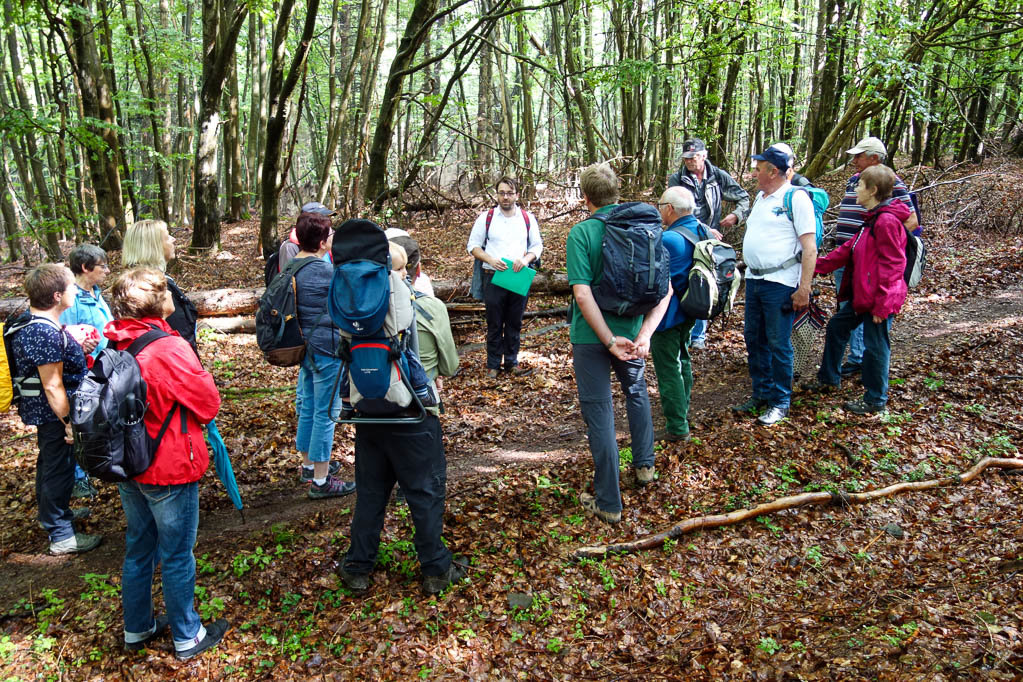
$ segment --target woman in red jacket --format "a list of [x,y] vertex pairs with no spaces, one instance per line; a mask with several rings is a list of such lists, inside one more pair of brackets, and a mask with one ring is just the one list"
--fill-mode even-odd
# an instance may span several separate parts
[[853,305],[839,308],[827,325],[825,348],[817,379],[803,388],[826,393],[839,385],[841,356],[852,330],[863,322],[865,351],[862,369],[862,382],[866,391],[861,399],[845,403],[843,408],[858,415],[884,411],[888,396],[888,374],[890,355],[890,327],[893,316],[900,311],[907,295],[907,286],[904,279],[907,234],[903,224],[910,211],[902,202],[892,200],[892,191],[896,181],[894,172],[885,165],[875,165],[863,171],[856,190],[857,203],[867,209],[866,218],[858,235],[824,257],[817,260],[815,274],[825,274],[846,266],[838,298],[839,302],[851,300]]
[[[135,268],[118,276],[111,289],[112,309],[115,318],[103,331],[113,347],[123,351],[138,337],[154,328],[169,334],[146,345],[136,357],[148,386],[149,406],[144,418],[148,434],[155,438],[168,414],[176,408],[178,413],[163,436],[150,467],[132,481],[118,484],[122,505],[127,518],[126,545],[122,582],[125,648],[139,651],[171,627],[177,659],[187,660],[219,642],[229,626],[223,618],[204,627],[194,607],[195,563],[193,551],[198,523],[198,482],[208,467],[209,457],[201,426],[214,418],[220,406],[220,397],[211,375],[203,369],[189,344],[170,328],[165,318],[174,311],[174,302],[163,273],[154,268]],[[152,598],[153,571],[158,563],[162,564],[162,584],[167,616],[154,617]]]

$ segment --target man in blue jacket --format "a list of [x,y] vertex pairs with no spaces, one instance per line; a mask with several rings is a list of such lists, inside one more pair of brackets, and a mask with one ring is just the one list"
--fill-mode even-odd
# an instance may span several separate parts
[[664,316],[652,337],[650,347],[658,383],[662,413],[665,419],[665,430],[656,435],[659,440],[688,441],[690,437],[688,411],[693,379],[688,345],[695,320],[687,318],[680,308],[679,299],[686,291],[695,247],[683,234],[683,229],[698,241],[710,238],[705,228],[693,214],[695,203],[692,193],[686,188],[676,186],[666,189],[657,204],[665,229],[662,240],[670,258],[670,276],[674,293]]

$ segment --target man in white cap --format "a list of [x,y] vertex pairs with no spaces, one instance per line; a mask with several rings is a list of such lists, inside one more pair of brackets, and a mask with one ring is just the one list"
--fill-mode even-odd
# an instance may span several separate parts
[[[856,173],[849,179],[844,196],[840,204],[835,236],[835,247],[839,246],[857,235],[863,223],[867,209],[857,203],[856,191],[861,173],[869,167],[883,163],[887,155],[886,149],[881,140],[876,137],[869,136],[864,138],[846,152],[851,155],[850,164],[856,169]],[[864,353],[863,329],[860,325],[852,333],[849,340],[849,352],[847,360],[841,367],[841,374],[845,377],[852,376],[860,372]],[[905,223],[907,229],[918,234],[919,226],[918,218],[908,189],[902,180],[896,175],[896,183],[892,193],[892,200],[904,202],[910,210],[910,214]],[[836,291],[838,291],[845,268],[840,268],[833,273]],[[850,301],[841,305],[851,305]]]

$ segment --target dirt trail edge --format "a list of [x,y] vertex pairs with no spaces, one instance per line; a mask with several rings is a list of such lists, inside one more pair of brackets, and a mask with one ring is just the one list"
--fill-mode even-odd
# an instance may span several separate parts
[[[898,318],[893,328],[893,371],[926,348],[940,345],[951,337],[1023,323],[1023,287],[1015,286],[965,300],[933,296],[917,298],[908,312]],[[296,486],[293,491],[246,497],[245,522],[233,507],[202,513],[195,554],[199,556],[230,539],[235,542],[256,534],[275,524],[287,524],[323,514],[325,522],[337,521],[339,529],[346,530],[355,497],[324,501],[309,501],[304,490]],[[124,542],[123,525],[102,529],[106,540],[98,549],[80,557],[52,557],[42,554],[13,553],[0,563],[0,621],[12,616],[11,609],[21,599],[36,600],[40,588],[79,584],[84,573],[118,573],[123,559]],[[578,458],[583,466],[588,463],[584,426],[581,419],[568,425],[551,439],[541,443],[506,443],[480,455],[448,454],[449,498],[469,494],[496,474],[510,467],[534,467],[553,461]],[[743,368],[741,379],[728,383],[724,391],[720,385],[702,386],[697,378],[692,399],[694,422],[714,417],[734,401],[741,400],[748,385]],[[653,404],[656,422],[659,417],[657,406]],[[699,367],[699,355],[693,362]]]

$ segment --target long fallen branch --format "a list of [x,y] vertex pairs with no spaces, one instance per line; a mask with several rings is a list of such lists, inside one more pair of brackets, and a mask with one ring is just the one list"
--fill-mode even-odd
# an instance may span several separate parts
[[983,458],[965,473],[943,478],[924,481],[899,483],[880,489],[859,493],[845,493],[815,492],[785,497],[759,505],[751,509],[741,509],[725,514],[689,518],[660,533],[646,536],[633,541],[614,544],[581,547],[572,554],[574,559],[599,559],[613,553],[629,553],[662,547],[665,541],[699,530],[716,528],[739,523],[752,518],[802,506],[821,505],[845,506],[865,503],[904,492],[919,491],[970,483],[988,468],[1011,469],[1023,469],[1023,459],[1009,458]]

